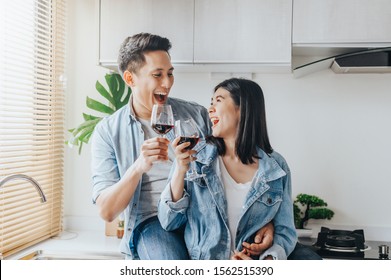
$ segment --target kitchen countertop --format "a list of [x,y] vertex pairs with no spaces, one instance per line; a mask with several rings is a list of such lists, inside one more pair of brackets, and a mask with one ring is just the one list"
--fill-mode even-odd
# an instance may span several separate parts
[[12,255],[4,258],[4,260],[13,260],[18,259],[30,253],[38,250],[78,254],[79,251],[81,254],[87,252],[93,254],[108,254],[121,256],[120,250],[119,248],[121,240],[114,236],[105,236],[105,234],[101,232],[95,231],[63,231],[60,235],[41,242],[39,243]]

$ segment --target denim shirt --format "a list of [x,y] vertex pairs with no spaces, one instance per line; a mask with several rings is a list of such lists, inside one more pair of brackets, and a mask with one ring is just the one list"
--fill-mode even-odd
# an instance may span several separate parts
[[[231,255],[230,247],[231,243],[231,238],[228,226],[227,207],[224,191],[219,172],[216,168],[217,156],[217,150],[215,146],[208,144],[197,155],[197,160],[196,164],[198,173],[206,174],[204,178],[189,181],[185,181],[185,189],[184,196],[176,202],[172,202],[170,182],[166,187],[161,196],[158,211],[158,216],[163,228],[167,230],[175,230],[185,223],[185,240],[188,250],[191,259],[229,259]],[[257,153],[260,157],[258,169],[253,179],[249,192],[246,197],[239,220],[234,244],[237,250],[242,250],[242,241],[252,243],[257,231],[271,221],[274,225],[274,238],[272,246],[259,256],[259,260],[270,254],[275,259],[285,259],[293,250],[297,241],[296,231],[294,226],[290,171],[285,159],[275,151],[269,155],[259,149]],[[175,165],[175,163],[170,174],[171,179]]]
[[[92,198],[94,204],[102,191],[118,182],[128,169],[136,160],[140,153],[142,145],[145,139],[141,124],[137,119],[130,104],[122,108],[110,116],[106,117],[99,122],[94,131],[92,139],[92,158],[91,167],[92,171],[93,191]],[[196,122],[202,138],[210,134],[210,124],[207,110],[202,106],[196,103],[173,98],[169,98],[166,104],[171,104],[175,120],[183,119],[192,117]],[[141,191],[142,181],[140,180],[133,196],[124,212],[125,216],[125,231],[124,236],[121,242],[121,251],[127,255],[127,258],[137,258],[133,249],[132,238],[133,229],[138,225],[137,216],[138,203]],[[166,136],[172,141],[175,137],[175,133],[172,129]],[[200,148],[201,143],[196,146]]]

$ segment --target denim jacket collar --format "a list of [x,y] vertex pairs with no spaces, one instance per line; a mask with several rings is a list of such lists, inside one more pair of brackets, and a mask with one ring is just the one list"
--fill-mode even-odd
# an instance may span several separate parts
[[[265,182],[269,182],[277,179],[282,177],[286,175],[286,173],[280,166],[274,158],[264,152],[262,149],[258,148],[258,155],[260,159],[258,168],[257,173],[258,180],[261,180]],[[196,154],[197,159],[196,161],[205,166],[209,167],[211,163],[215,162],[218,155],[216,146],[211,144],[207,144],[205,140],[202,140],[203,143],[198,143],[204,148]]]

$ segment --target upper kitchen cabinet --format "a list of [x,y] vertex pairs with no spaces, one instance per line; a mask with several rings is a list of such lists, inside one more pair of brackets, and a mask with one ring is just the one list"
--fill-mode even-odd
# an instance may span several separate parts
[[121,43],[126,37],[139,32],[149,32],[169,38],[173,46],[171,52],[172,62],[176,69],[186,71],[237,72],[291,72],[291,38],[292,0],[175,0],[97,0],[99,5],[99,63],[103,66],[115,69],[118,51]]
[[173,63],[193,63],[193,34],[194,0],[114,0],[97,0],[99,7],[99,64],[117,71],[117,58],[119,49],[122,42],[127,37],[140,32],[147,32],[160,35],[169,38],[172,44],[172,48],[170,52]]
[[391,0],[326,0],[322,1],[304,0],[294,0],[293,11],[293,45],[323,44],[340,46],[375,47],[389,46],[391,43]]
[[204,0],[195,0],[194,45],[194,63],[219,65],[221,69],[228,68],[235,70],[235,66],[253,72],[267,72],[275,69],[279,72],[290,71],[291,57],[291,42],[292,0],[286,0]]

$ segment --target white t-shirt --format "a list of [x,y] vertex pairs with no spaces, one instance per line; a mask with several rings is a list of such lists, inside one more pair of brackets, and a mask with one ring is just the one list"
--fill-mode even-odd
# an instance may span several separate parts
[[224,186],[227,203],[228,223],[229,228],[231,236],[231,251],[235,250],[235,243],[236,233],[238,225],[239,220],[241,216],[245,198],[251,186],[251,181],[244,183],[237,183],[230,175],[227,170],[221,157],[219,155],[217,165],[221,172],[221,179]]

